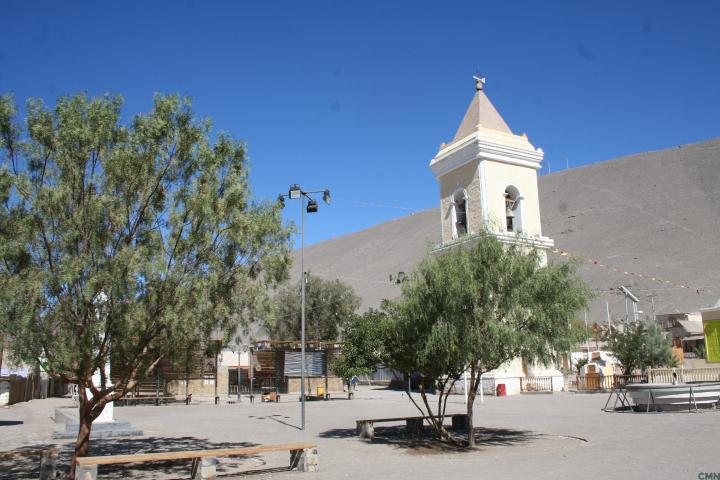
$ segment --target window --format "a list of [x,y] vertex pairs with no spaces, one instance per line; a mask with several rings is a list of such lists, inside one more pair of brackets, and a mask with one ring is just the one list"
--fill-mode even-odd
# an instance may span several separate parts
[[467,208],[467,198],[464,191],[462,190],[456,192],[453,198],[453,237],[456,238],[464,236],[468,233]]
[[521,208],[522,198],[519,194],[519,192],[514,186],[508,186],[505,191],[504,195],[505,201],[505,223],[507,232],[522,232],[522,225]]

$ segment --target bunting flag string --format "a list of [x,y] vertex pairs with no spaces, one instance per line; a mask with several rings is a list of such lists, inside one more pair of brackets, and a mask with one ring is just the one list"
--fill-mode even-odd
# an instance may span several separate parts
[[621,269],[605,264],[600,261],[581,255],[571,253],[567,251],[558,248],[554,248],[550,251],[562,257],[566,257],[581,261],[587,264],[607,269],[611,271],[631,277],[635,277],[654,282],[664,285],[679,289],[695,290],[697,294],[704,293],[714,293],[704,287],[694,287],[681,283],[676,283],[670,280],[656,276]]

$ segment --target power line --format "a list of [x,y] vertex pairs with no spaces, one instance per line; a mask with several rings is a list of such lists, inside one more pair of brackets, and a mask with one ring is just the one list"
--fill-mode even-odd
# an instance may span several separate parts
[[401,210],[413,212],[419,212],[425,210],[425,209],[414,208],[394,205],[375,203],[349,199],[336,197],[333,199],[337,201],[353,204],[372,207],[396,209]]

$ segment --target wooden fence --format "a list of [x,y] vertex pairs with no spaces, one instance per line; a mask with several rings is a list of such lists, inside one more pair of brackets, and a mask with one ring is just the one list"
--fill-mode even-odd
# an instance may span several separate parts
[[8,405],[31,400],[36,399],[57,396],[63,396],[66,392],[67,388],[65,383],[59,378],[41,378],[41,375],[31,374],[27,377],[12,375],[5,377],[0,377],[0,382],[7,382],[9,385],[9,396]]

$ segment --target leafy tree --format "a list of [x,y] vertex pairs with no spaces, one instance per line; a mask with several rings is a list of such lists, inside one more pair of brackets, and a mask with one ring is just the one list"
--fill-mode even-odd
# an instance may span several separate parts
[[[437,255],[426,258],[403,285],[401,299],[386,306],[390,319],[385,330],[386,365],[403,372],[420,374],[419,386],[422,404],[413,401],[419,410],[430,417],[431,424],[441,438],[453,440],[442,424],[450,389],[467,368],[469,372],[469,389],[467,411],[469,419],[467,444],[474,446],[472,413],[474,402],[482,374],[498,368],[515,358],[522,357],[530,362],[551,363],[559,352],[569,351],[574,343],[582,339],[582,333],[575,329],[571,320],[586,304],[590,294],[588,288],[575,274],[571,264],[557,264],[541,266],[538,252],[513,245],[504,245],[494,236],[484,233],[465,245],[452,247]],[[439,393],[435,409],[429,405],[427,392],[435,386]]]
[[[361,301],[352,288],[338,280],[325,280],[308,274],[306,288],[306,339],[333,341],[338,340],[342,324],[355,315]],[[301,283],[287,286],[280,289],[276,298],[274,312],[266,317],[265,326],[273,339],[284,340],[293,340],[301,338]]]
[[362,315],[354,315],[343,324],[341,356],[331,365],[331,371],[349,384],[353,376],[366,375],[372,373],[383,358],[383,333],[382,329],[387,317],[383,312],[371,309]]
[[628,375],[637,369],[644,373],[648,368],[661,367],[676,367],[678,362],[671,349],[671,342],[664,335],[656,323],[637,322],[626,325],[624,330],[620,332],[614,332],[608,339],[608,347],[614,354],[622,366],[623,374]]
[[706,357],[706,346],[703,342],[692,349],[692,352],[698,357],[696,358],[705,359]]
[[583,367],[589,363],[589,359],[587,357],[583,357],[578,359],[575,365],[577,375],[580,375],[581,372]]
[[[108,403],[120,398],[156,367],[161,360],[220,333],[228,339],[242,318],[250,318],[269,286],[287,277],[289,231],[282,226],[279,206],[251,201],[244,144],[222,134],[211,137],[210,122],[195,119],[188,99],[157,95],[150,113],[135,116],[129,125],[121,123],[122,97],[61,97],[54,108],[47,108],[38,100],[28,100],[24,126],[17,121],[17,109],[11,96],[0,96],[0,149],[4,164],[0,168],[0,279],[0,332],[11,342],[13,355],[80,386],[79,431],[73,459],[88,454],[91,425]],[[104,374],[112,356],[114,383]],[[100,372],[99,386],[92,382],[94,372]]]

